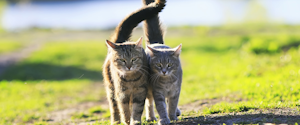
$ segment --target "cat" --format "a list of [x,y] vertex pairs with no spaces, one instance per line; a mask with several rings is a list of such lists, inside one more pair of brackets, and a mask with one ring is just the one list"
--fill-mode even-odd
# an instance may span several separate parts
[[[181,52],[181,44],[175,48],[171,48],[165,45],[164,46],[163,33],[159,19],[158,14],[144,21],[144,31],[146,38],[147,43],[146,54],[147,54],[150,67],[150,80],[152,87],[153,94],[155,102],[156,108],[160,118],[159,120],[159,124],[169,124],[171,120],[178,120],[177,116],[181,115],[181,111],[177,108],[180,93],[181,89],[182,77],[182,70],[179,56]],[[150,4],[154,0],[143,0],[144,5]],[[168,105],[166,108],[166,102],[167,101]]]
[[109,103],[111,116],[111,124],[119,123],[121,122],[124,124],[141,124],[141,117],[143,112],[145,101],[147,95],[148,75],[148,64],[147,57],[142,46],[142,41],[141,37],[137,42],[129,42],[129,38],[131,37],[132,30],[142,21],[148,18],[152,17],[156,15],[164,8],[165,4],[165,0],[156,0],[156,1],[130,14],[122,20],[116,28],[114,33],[111,38],[112,41],[106,40],[106,44],[108,48],[108,52],[103,67],[103,72],[104,82],[107,94],[107,98]]

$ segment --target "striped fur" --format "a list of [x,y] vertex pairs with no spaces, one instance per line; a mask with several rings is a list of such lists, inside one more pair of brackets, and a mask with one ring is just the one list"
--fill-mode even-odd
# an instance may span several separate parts
[[[151,18],[146,19],[148,20],[144,20],[144,26],[143,26],[147,44],[158,43],[164,44],[163,43],[163,30],[162,30],[160,25],[159,20],[158,14],[154,16]],[[152,121],[157,120],[155,116],[154,109],[154,100],[152,90],[152,86],[150,83],[148,86],[148,91],[145,105],[146,115],[146,120],[148,121]],[[153,0],[142,0],[142,1],[145,7],[155,1]]]
[[111,41],[117,43],[122,43],[125,41],[129,40],[129,39],[131,36],[132,31],[138,24],[144,20],[151,18],[155,16],[164,8],[166,0],[155,0],[155,2],[153,2],[132,13],[123,19],[120,24],[116,27],[115,32],[111,38]]
[[[163,37],[163,33],[164,33],[161,27],[161,25],[158,14],[152,17],[153,18],[148,18],[148,19],[144,21],[144,27],[143,25],[144,31],[144,33],[146,37],[145,39],[147,43],[148,44],[152,44],[156,43],[160,44],[164,44]],[[155,0],[142,0],[144,5],[146,6],[154,1]]]
[[182,77],[182,70],[179,56],[181,49],[181,45],[173,49],[165,45],[161,44],[152,44],[147,46],[146,52],[148,57],[150,72],[150,83],[153,87],[153,95],[157,111],[160,117],[159,122],[161,124],[169,124],[171,120],[177,120],[177,116],[181,115],[181,113],[177,106],[178,105],[179,97],[181,89]]
[[110,50],[109,54],[108,54],[104,64],[103,71],[104,81],[106,86],[107,96],[109,102],[111,114],[111,120],[112,124],[116,123],[120,123],[120,121],[125,124],[137,124],[141,122],[141,117],[144,107],[145,100],[147,95],[148,75],[148,69],[147,60],[146,56],[142,47],[137,44],[142,43],[141,39],[138,43],[131,42],[127,42],[122,44],[115,44],[115,48],[109,48]]
[[107,39],[106,43],[108,48],[108,53],[105,61],[103,67],[103,72],[104,82],[106,86],[107,96],[108,101],[110,106],[111,116],[111,123],[113,124],[117,123],[130,124],[141,124],[141,116],[144,108],[145,100],[147,96],[148,78],[148,64],[147,57],[142,46],[142,41],[141,39],[136,42],[128,42],[132,32],[133,28],[137,26],[137,24],[144,20],[154,16],[162,10],[165,5],[165,0],[157,0],[149,5],[143,7],[127,16],[116,28],[114,33],[109,42]]
[[[148,57],[150,68],[150,80],[152,87],[151,89],[153,94],[156,106],[157,111],[160,117],[159,122],[161,124],[169,124],[171,120],[177,120],[177,116],[181,115],[180,111],[177,107],[181,88],[182,76],[182,71],[179,56],[181,49],[181,45],[174,49],[172,49],[164,44],[163,36],[163,32],[159,18],[158,14],[144,21],[144,30],[147,42],[149,46],[146,49],[146,53]],[[149,4],[154,0],[142,0],[145,6]],[[155,115],[150,113],[146,118],[149,119]],[[151,102],[146,102],[146,105],[151,105]],[[151,108],[147,109],[146,107],[146,112],[148,109],[151,113]],[[168,67],[169,63],[173,66]],[[157,66],[160,65],[160,67]],[[167,101],[167,106],[166,104]]]

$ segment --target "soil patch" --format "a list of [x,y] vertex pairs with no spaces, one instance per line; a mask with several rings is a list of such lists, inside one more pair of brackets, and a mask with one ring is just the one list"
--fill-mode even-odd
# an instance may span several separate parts
[[54,111],[48,114],[48,120],[50,124],[56,123],[67,124],[74,124],[74,122],[77,124],[88,124],[95,123],[92,121],[80,123],[82,122],[80,122],[72,121],[72,115],[76,113],[79,113],[88,112],[88,109],[92,108],[90,107],[100,106],[105,109],[108,109],[108,102],[105,100],[97,102],[85,102],[77,105],[73,107],[68,108],[61,110]]
[[188,125],[209,124],[224,124],[222,123],[229,124],[260,124],[264,123],[281,124],[291,124],[300,123],[300,112],[296,109],[287,108],[283,109],[262,109],[252,110],[245,112],[234,113],[220,114],[215,114],[203,116],[194,117],[190,117],[188,116],[184,118],[180,121],[176,122],[176,124],[181,125]]
[[200,111],[207,107],[209,107],[221,102],[235,103],[243,101],[247,101],[245,99],[241,99],[236,97],[233,95],[229,96],[227,96],[222,98],[206,99],[198,100],[191,103],[179,106],[179,109],[184,112],[196,111]]

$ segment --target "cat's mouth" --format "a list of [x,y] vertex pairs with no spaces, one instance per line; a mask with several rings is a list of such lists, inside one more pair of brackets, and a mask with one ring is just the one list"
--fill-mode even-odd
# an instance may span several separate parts
[[131,73],[136,72],[136,70],[132,70],[124,69],[126,70],[122,70],[127,73]]
[[136,73],[138,70],[134,68],[129,69],[127,68],[122,70],[127,73]]
[[160,73],[162,77],[169,77],[170,76],[168,72],[163,73],[162,71],[161,73]]

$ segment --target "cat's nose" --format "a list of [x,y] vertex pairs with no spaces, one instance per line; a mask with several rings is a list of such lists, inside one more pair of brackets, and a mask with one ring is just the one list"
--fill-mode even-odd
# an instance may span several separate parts
[[162,71],[165,76],[166,71]]
[[131,66],[127,66],[128,70],[132,69],[131,68]]

